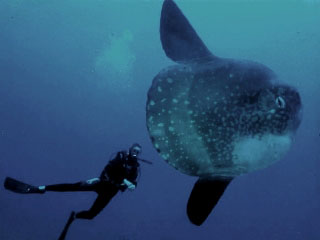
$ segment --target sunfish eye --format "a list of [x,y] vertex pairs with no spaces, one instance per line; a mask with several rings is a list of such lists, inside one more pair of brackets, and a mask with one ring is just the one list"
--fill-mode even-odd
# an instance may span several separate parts
[[285,108],[286,104],[284,99],[280,96],[278,96],[275,101],[277,106],[280,108]]

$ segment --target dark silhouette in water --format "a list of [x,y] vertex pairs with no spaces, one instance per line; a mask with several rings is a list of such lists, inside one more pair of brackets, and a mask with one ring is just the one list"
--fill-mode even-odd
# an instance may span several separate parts
[[[77,212],[72,211],[68,220],[58,240],[62,240],[64,239],[71,224],[75,219],[92,219],[100,213],[107,205],[113,197],[117,194],[119,190],[123,192],[127,189],[132,190],[136,188],[138,175],[140,171],[140,167],[138,155],[141,153],[142,147],[136,143],[130,147],[129,152],[123,151],[118,152],[115,158],[113,159],[107,164],[99,177],[75,183],[67,183],[50,185],[40,186],[34,186],[9,177],[5,178],[4,187],[9,190],[18,193],[26,194],[37,193],[42,194],[48,191],[62,192],[85,191],[95,191],[98,195],[95,201],[89,210]],[[147,160],[141,160],[145,162]]]

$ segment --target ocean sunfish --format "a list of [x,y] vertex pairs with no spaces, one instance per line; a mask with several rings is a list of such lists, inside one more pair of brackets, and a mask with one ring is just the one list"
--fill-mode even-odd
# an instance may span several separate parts
[[294,135],[301,121],[301,102],[299,94],[296,89],[280,82],[274,72],[266,66],[253,61],[229,59],[215,56],[208,49],[173,0],[165,0],[162,8],[160,26],[160,33],[162,46],[167,56],[177,64],[161,70],[154,78],[148,93],[146,108],[146,120],[148,131],[154,147],[165,161],[181,172],[193,176],[200,177],[194,186],[188,201],[187,210],[188,217],[193,224],[199,225],[203,223],[219,200],[231,180],[237,176],[266,167],[278,160],[289,150]]

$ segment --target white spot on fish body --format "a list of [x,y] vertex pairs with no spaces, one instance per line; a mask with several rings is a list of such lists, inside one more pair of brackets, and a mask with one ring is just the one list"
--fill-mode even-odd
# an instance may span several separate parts
[[[165,154],[161,156],[166,160],[168,160],[170,155],[169,154]],[[175,163],[171,163],[173,167],[175,167]]]
[[167,78],[167,82],[170,83],[174,82],[173,81],[173,79],[169,78]]
[[164,131],[161,129],[152,129],[151,131],[154,136],[159,137],[164,135]]
[[273,114],[277,111],[275,109],[271,109],[269,112],[269,113]]

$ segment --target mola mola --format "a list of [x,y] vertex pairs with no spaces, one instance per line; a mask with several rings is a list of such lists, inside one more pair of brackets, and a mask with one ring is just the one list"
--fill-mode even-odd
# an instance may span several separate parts
[[146,109],[147,126],[150,137],[155,148],[164,160],[173,167],[185,174],[199,177],[193,188],[187,204],[187,213],[190,220],[193,224],[199,225],[203,223],[219,200],[231,180],[237,176],[266,167],[278,160],[288,151],[295,133],[301,121],[301,103],[299,94],[294,88],[280,82],[274,72],[267,67],[257,62],[222,58],[214,55],[210,52],[176,4],[171,0],[165,0],[162,8],[160,26],[160,33],[162,46],[167,56],[177,64],[164,69],[155,77],[149,90]]

